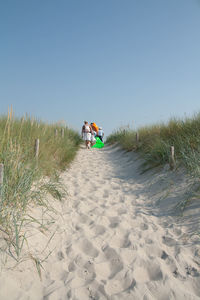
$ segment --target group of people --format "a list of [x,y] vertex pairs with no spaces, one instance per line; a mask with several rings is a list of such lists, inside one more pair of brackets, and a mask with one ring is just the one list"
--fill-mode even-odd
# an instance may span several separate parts
[[96,137],[97,137],[103,142],[104,133],[102,129],[102,127],[98,127],[94,122],[89,124],[87,121],[84,121],[84,125],[82,126],[82,130],[81,134],[83,139],[84,139],[86,146],[87,149],[95,145],[96,141]]

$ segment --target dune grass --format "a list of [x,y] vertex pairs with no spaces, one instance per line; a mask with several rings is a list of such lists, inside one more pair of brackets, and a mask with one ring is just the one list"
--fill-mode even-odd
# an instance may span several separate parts
[[168,163],[170,158],[170,147],[174,145],[175,151],[175,158],[177,166],[180,165],[184,166],[193,176],[200,177],[200,114],[197,114],[190,118],[181,119],[173,118],[167,123],[154,124],[154,125],[142,127],[138,129],[139,141],[136,141],[136,131],[125,128],[118,129],[107,138],[107,143],[111,144],[117,142],[125,149],[129,151],[136,150],[145,160],[144,166],[149,167],[156,167]]
[[[174,209],[179,208],[181,215],[190,202],[195,199],[199,199],[200,191],[200,184],[199,180],[200,176],[200,112],[192,117],[182,119],[174,118],[165,123],[160,123],[142,127],[135,131],[130,129],[128,126],[117,130],[107,137],[107,143],[110,144],[117,143],[124,149],[128,151],[133,151],[137,152],[144,162],[141,166],[142,173],[150,169],[170,164],[171,156],[170,149],[171,151],[171,146],[174,146],[175,154],[175,169],[183,167],[190,176],[193,182],[190,186],[188,191],[189,197],[183,198]],[[136,132],[139,137],[136,141]]]
[[[45,206],[45,195],[50,192],[54,198],[61,199],[63,192],[62,188],[59,182],[59,172],[65,169],[70,162],[72,161],[81,142],[79,134],[70,128],[57,124],[50,125],[27,116],[20,119],[14,117],[11,110],[8,115],[0,117],[0,139],[1,143],[0,150],[0,161],[4,166],[4,172],[3,183],[0,187],[0,230],[3,234],[5,239],[8,243],[11,256],[18,260],[25,240],[25,233],[21,233],[28,205],[40,205]],[[35,157],[35,139],[39,139],[40,143],[39,154],[38,158]]]

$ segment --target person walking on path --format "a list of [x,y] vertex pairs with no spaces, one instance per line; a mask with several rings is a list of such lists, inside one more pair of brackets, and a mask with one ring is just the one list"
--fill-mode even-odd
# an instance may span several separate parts
[[92,133],[92,129],[91,125],[89,125],[87,121],[84,121],[84,125],[82,126],[82,130],[81,134],[83,139],[84,139],[87,150],[88,149],[90,148],[91,138]]
[[98,136],[103,143],[104,131],[103,133],[102,127],[99,127],[97,134],[97,138]]
[[92,122],[91,125],[93,132],[94,130],[95,135],[99,134],[98,133],[99,128],[98,127],[96,123]]
[[92,130],[91,135],[91,147],[93,147],[96,143],[96,138],[95,137],[96,135],[94,130]]

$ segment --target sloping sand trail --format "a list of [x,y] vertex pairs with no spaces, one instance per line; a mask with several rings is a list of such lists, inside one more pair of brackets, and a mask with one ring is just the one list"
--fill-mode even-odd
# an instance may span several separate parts
[[[170,172],[164,169],[158,173],[151,171],[141,175],[138,168],[142,162],[134,154],[123,152],[117,148],[107,147],[103,149],[80,150],[70,169],[62,174],[63,182],[69,193],[64,202],[56,206],[59,216],[51,228],[57,232],[47,247],[52,253],[43,264],[42,281],[40,281],[35,268],[31,265],[23,264],[16,271],[6,270],[0,278],[0,299],[43,299],[47,300],[62,299],[71,299],[75,300],[94,299],[128,300],[137,299],[200,299],[200,248],[198,236],[189,236],[193,229],[199,231],[199,207],[196,202],[189,207],[185,216],[181,218],[173,208],[184,196],[184,192],[191,181],[181,174]],[[35,235],[31,246],[38,249],[44,247],[44,239],[49,239],[43,234],[44,238]]]

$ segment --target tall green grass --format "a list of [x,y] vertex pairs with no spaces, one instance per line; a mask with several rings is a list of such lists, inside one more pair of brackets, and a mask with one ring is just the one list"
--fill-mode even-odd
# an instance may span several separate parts
[[[47,206],[45,202],[45,196],[47,192],[52,194],[56,198],[61,199],[63,191],[59,181],[59,172],[65,169],[70,162],[72,161],[81,142],[81,139],[78,133],[71,129],[58,124],[47,124],[38,120],[31,118],[27,116],[20,119],[13,116],[11,110],[8,115],[0,117],[0,163],[4,163],[4,172],[3,185],[0,186],[0,229],[8,243],[10,254],[18,261],[26,237],[22,230],[25,217],[29,204]],[[34,147],[36,138],[39,138],[40,142],[39,156],[36,160]],[[61,135],[62,128],[64,131],[64,136]],[[40,180],[45,177],[47,180]],[[54,134],[57,129],[57,135]]]
[[190,118],[181,119],[173,118],[167,124],[162,123],[149,126],[142,127],[138,129],[139,137],[139,142],[136,142],[136,131],[125,128],[118,129],[107,138],[107,143],[111,144],[117,142],[125,149],[129,151],[134,150],[136,151],[144,158],[146,166],[151,167],[162,165],[169,162],[170,156],[170,147],[175,146],[175,157],[177,165],[182,165],[195,176],[200,176],[200,114],[197,114]]

